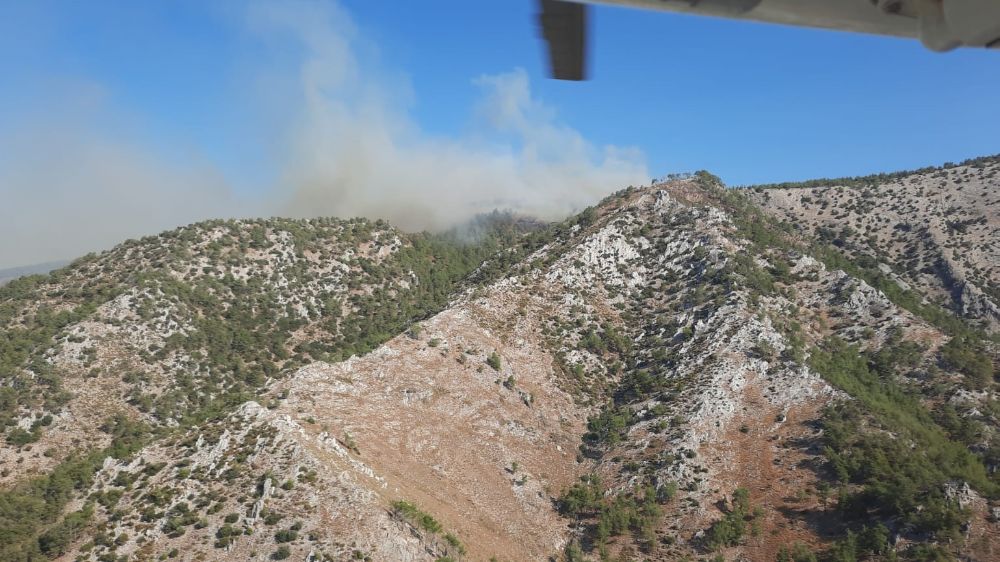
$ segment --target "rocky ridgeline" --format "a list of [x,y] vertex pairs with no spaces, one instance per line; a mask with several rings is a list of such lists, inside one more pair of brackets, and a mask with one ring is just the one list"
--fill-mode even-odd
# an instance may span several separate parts
[[[795,552],[853,550],[856,559],[880,545],[878,522],[904,558],[925,547],[984,561],[998,545],[994,493],[977,471],[917,482],[920,502],[963,518],[954,525],[926,531],[932,523],[876,512],[871,519],[851,519],[843,509],[868,489],[863,477],[839,478],[836,454],[861,454],[836,436],[891,436],[918,456],[945,434],[986,473],[997,438],[995,382],[982,379],[982,364],[962,359],[969,348],[995,355],[993,345],[949,324],[931,304],[910,301],[906,291],[926,288],[897,268],[846,269],[835,246],[785,225],[705,173],[616,194],[585,213],[531,235],[518,234],[518,253],[462,254],[466,281],[450,285],[436,308],[405,305],[405,296],[436,284],[411,252],[427,243],[368,222],[281,225],[236,224],[244,236],[229,241],[234,225],[198,225],[182,250],[157,251],[151,242],[118,249],[149,268],[174,251],[183,254],[164,277],[108,295],[93,311],[58,328],[45,360],[78,384],[63,404],[22,410],[17,427],[41,434],[35,443],[3,449],[8,481],[64,462],[53,446],[114,445],[122,432],[103,421],[113,410],[157,428],[133,454],[111,454],[65,506],[65,542],[44,552],[64,559],[305,560],[506,560],[579,559],[672,560],[688,557],[769,560]],[[210,361],[202,299],[223,296],[220,318],[264,291],[284,340],[250,339],[251,346],[267,342],[276,352],[244,363]],[[186,377],[216,386],[187,386],[185,392],[225,395],[227,400],[200,419],[165,414],[157,399]],[[367,349],[354,334],[372,321],[387,326]],[[267,360],[274,368],[255,384],[213,380],[221,372],[247,378],[263,371]],[[200,290],[178,291],[167,278],[187,282],[210,277]],[[440,250],[433,267],[444,268],[455,255]],[[398,322],[382,321],[385,309],[399,306]],[[47,410],[56,414],[46,427],[32,428]],[[145,408],[137,387],[149,393],[153,407]],[[55,279],[44,290],[56,303]],[[229,349],[239,335],[223,331]],[[903,423],[913,417],[926,435]]]

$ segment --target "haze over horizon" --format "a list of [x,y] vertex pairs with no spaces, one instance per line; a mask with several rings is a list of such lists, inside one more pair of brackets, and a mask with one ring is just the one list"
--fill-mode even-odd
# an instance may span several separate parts
[[612,191],[667,173],[707,168],[734,184],[857,174],[923,166],[997,152],[993,134],[1000,122],[988,95],[999,86],[995,53],[965,51],[941,55],[925,52],[916,42],[616,9],[596,10],[593,82],[570,84],[546,80],[532,2],[481,2],[474,11],[463,2],[437,1],[390,7],[357,1],[298,3],[230,2],[209,7],[193,2],[135,5],[111,2],[94,7],[45,2],[7,6],[0,41],[2,52],[19,54],[0,59],[8,87],[0,95],[0,193],[6,202],[0,214],[0,269],[74,257],[137,237],[206,218],[328,215],[381,217],[409,230],[448,227],[498,207],[555,219],[591,204]]

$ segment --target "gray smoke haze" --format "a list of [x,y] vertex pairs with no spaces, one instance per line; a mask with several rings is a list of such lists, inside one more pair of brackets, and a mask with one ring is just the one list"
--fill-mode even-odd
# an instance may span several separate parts
[[71,257],[134,237],[212,217],[269,216],[363,216],[386,219],[406,230],[446,228],[462,223],[475,214],[501,208],[552,220],[587,206],[617,188],[649,181],[642,153],[635,149],[595,145],[555,118],[555,112],[534,98],[524,70],[472,78],[470,85],[482,93],[464,134],[448,137],[428,134],[410,116],[409,108],[416,102],[407,78],[378,64],[377,46],[368,44],[346,11],[335,3],[260,2],[248,5],[237,18],[247,35],[283,54],[252,68],[242,88],[261,101],[254,128],[273,139],[274,184],[263,192],[229,183],[213,163],[191,151],[168,151],[110,124],[122,120],[108,106],[99,86],[89,84],[64,87],[56,117],[26,118],[0,135],[0,267]]
[[169,160],[127,134],[108,131],[97,123],[109,117],[99,108],[102,102],[90,99],[93,88],[76,84],[65,84],[62,99],[67,105],[58,116],[32,118],[0,133],[0,268],[71,258],[96,250],[108,248],[128,238],[157,232],[197,220],[218,216],[239,215],[245,203],[234,196],[219,174],[210,165],[189,159]]

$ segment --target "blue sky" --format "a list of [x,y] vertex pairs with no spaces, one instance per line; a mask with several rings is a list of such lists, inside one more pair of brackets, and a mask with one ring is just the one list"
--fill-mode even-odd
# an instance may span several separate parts
[[[918,42],[599,6],[593,11],[592,81],[569,84],[546,79],[533,0],[343,0],[340,2],[6,2],[0,10],[0,161],[20,163],[21,172],[0,176],[4,197],[68,180],[50,177],[59,162],[80,162],[72,195],[55,189],[45,201],[73,200],[108,178],[153,178],[155,195],[143,192],[114,212],[115,218],[142,209],[157,220],[122,224],[98,216],[93,223],[74,221],[75,228],[101,231],[101,237],[69,246],[57,236],[22,252],[0,252],[0,266],[61,257],[179,221],[231,213],[304,214],[296,207],[260,202],[274,200],[276,184],[307,183],[313,197],[335,176],[338,183],[356,179],[336,169],[356,156],[344,145],[351,136],[376,130],[370,146],[394,149],[407,169],[422,168],[427,160],[453,162],[445,171],[428,165],[427,174],[443,174],[465,159],[512,170],[511,181],[524,183],[500,204],[537,189],[541,179],[570,168],[575,182],[589,172],[606,183],[587,189],[610,191],[619,178],[708,169],[733,185],[916,168],[1000,151],[1000,52],[962,50],[946,54],[928,53]],[[343,204],[317,207],[333,213],[379,214],[382,209],[356,195],[332,190]],[[375,185],[407,181],[406,173],[366,178],[365,191],[393,198]],[[212,202],[188,214],[175,200],[218,191]],[[26,218],[0,235],[25,239],[38,234]],[[40,200],[20,200],[8,212],[31,217]],[[338,48],[350,53],[348,77],[332,78],[337,71]],[[111,153],[127,163],[127,173],[92,160]],[[451,214],[490,204],[481,193]],[[327,70],[317,84],[307,78],[313,63]],[[579,151],[573,158],[551,154],[570,144]],[[458,174],[455,181],[478,182],[479,174]],[[549,199],[564,199],[570,187],[556,188]],[[123,187],[93,197],[121,197]],[[143,203],[167,195],[171,204]],[[531,201],[548,210],[553,201]]]
[[546,80],[535,29],[530,23],[535,3],[523,1],[360,2],[348,2],[358,20],[371,28],[389,61],[410,73],[420,100],[417,110],[423,123],[446,131],[461,124],[453,108],[466,106],[473,94],[466,85],[468,77],[521,66],[527,69],[538,96],[558,109],[561,118],[596,141],[642,147],[654,174],[707,168],[736,184],[847,175],[915,167],[999,152],[1000,103],[1000,52],[964,50],[941,55],[927,51],[915,41],[600,6],[594,9],[592,82],[570,83]]

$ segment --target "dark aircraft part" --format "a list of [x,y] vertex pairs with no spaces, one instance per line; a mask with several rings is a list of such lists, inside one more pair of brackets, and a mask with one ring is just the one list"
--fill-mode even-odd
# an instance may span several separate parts
[[586,79],[586,34],[588,5],[562,0],[541,0],[541,12],[539,16],[543,38],[547,40],[551,74],[557,79],[578,81]]

